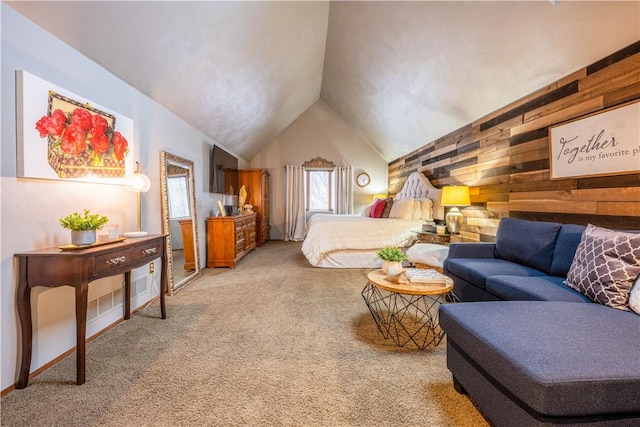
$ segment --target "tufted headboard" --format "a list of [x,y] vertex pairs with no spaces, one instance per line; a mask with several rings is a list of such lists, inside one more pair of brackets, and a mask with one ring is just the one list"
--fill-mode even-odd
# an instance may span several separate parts
[[433,201],[433,218],[440,220],[444,219],[444,208],[441,204],[441,190],[432,185],[428,179],[421,172],[413,172],[405,182],[401,191],[396,194],[395,198],[398,199],[415,198],[413,199],[428,198]]

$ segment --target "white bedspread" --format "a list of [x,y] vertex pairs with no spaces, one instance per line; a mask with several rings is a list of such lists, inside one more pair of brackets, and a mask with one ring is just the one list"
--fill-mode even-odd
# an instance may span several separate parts
[[307,234],[302,246],[302,252],[313,266],[317,266],[328,253],[344,250],[376,250],[388,245],[400,247],[407,247],[416,237],[415,231],[421,231],[424,220],[407,220],[384,218],[372,218],[359,215],[341,215],[317,214],[312,216],[307,226]]

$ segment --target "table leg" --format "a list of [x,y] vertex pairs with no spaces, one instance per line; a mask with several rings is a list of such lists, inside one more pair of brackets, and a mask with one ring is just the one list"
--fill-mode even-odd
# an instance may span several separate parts
[[407,295],[395,293],[394,298],[397,302],[391,315],[394,333],[392,337],[398,346],[404,346],[410,341],[419,349],[424,350],[431,344],[437,346],[444,337],[444,333],[439,326],[439,322],[438,309],[442,295],[435,296],[425,295]]
[[389,296],[384,296],[379,289],[367,282],[367,283],[361,294],[379,330],[385,339],[390,337],[390,314],[391,312],[389,304],[390,299]]
[[131,271],[124,272],[124,312],[123,316],[124,320],[130,319],[131,311]]
[[166,293],[168,292],[167,269],[166,257],[165,253],[167,252],[163,251],[163,255],[161,258],[162,266],[161,270],[160,287],[160,295],[161,319],[167,319],[166,306]]
[[18,315],[21,327],[21,363],[18,380],[16,384],[16,389],[24,389],[28,384],[32,353],[32,323],[31,302],[30,298],[31,290],[27,284],[26,275],[26,262],[19,260],[19,281],[17,293],[17,303]]
[[400,347],[404,347],[407,343],[412,342],[419,350],[425,350],[429,345],[438,346],[445,334],[439,325],[439,319],[438,310],[441,300],[445,298],[455,298],[455,295],[410,295],[380,290],[368,281],[361,293],[366,304],[370,311],[374,321],[385,339],[390,338]]
[[76,347],[77,359],[77,377],[76,384],[81,385],[85,383],[86,361],[86,327],[87,309],[88,287],[88,281],[84,281],[75,286],[76,302],[76,319],[77,343]]

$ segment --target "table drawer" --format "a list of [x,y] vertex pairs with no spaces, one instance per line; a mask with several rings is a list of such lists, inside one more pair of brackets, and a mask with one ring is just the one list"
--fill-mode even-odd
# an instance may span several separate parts
[[94,272],[99,273],[107,271],[113,269],[118,268],[125,264],[133,261],[133,253],[131,247],[124,250],[111,252],[106,254],[95,256],[95,267]]
[[151,259],[156,258],[162,253],[162,242],[149,242],[151,243],[134,246],[132,249],[132,255],[134,260],[138,260],[142,259],[147,258]]

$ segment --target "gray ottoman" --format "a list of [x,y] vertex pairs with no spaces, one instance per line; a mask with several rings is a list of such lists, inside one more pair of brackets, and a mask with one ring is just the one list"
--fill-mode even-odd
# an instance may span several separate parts
[[477,302],[443,305],[440,309],[440,324],[447,334],[447,365],[453,376],[456,390],[466,392],[484,415],[496,426],[528,425],[625,426],[640,426],[640,316],[593,303],[549,302],[544,301],[506,301],[502,302]]

